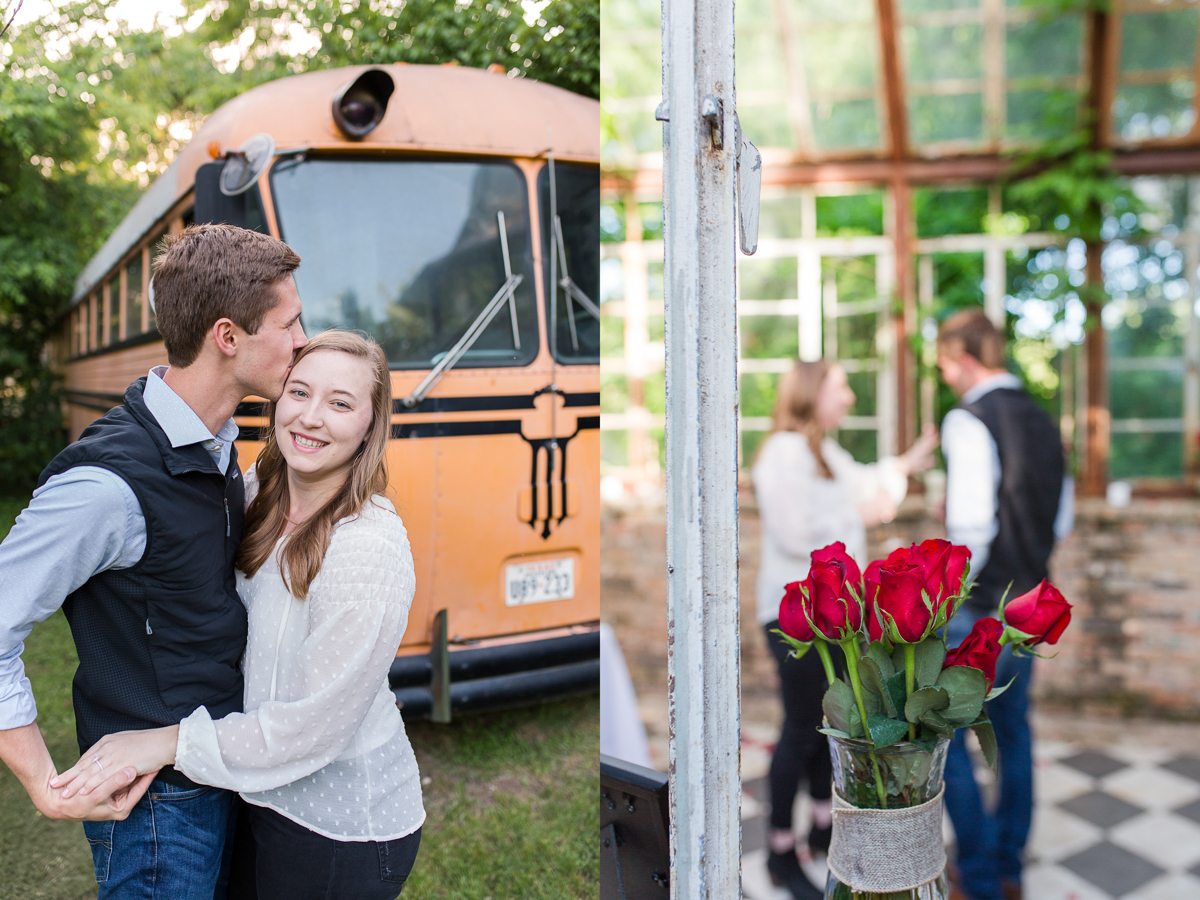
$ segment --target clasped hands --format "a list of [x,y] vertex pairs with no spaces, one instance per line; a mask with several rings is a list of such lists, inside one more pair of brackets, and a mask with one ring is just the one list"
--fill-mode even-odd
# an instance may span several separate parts
[[56,818],[96,820],[124,819],[145,792],[150,782],[162,767],[174,763],[178,727],[172,727],[140,731],[119,732],[105,736],[82,755],[76,764],[64,772],[51,778],[49,782],[49,799],[56,808],[46,814]]

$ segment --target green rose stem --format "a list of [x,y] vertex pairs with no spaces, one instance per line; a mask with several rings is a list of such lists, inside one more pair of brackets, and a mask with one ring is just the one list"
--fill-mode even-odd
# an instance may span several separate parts
[[[914,692],[915,662],[915,645],[910,643],[904,644],[906,691],[906,697],[911,696]],[[915,724],[911,722],[908,725],[908,735],[910,741],[915,740],[916,736]]]
[[[869,730],[868,719],[863,698],[857,663],[858,646],[856,635],[852,635],[839,643],[846,658],[848,673],[850,677],[851,685],[859,712],[867,741],[873,744],[873,739]],[[881,809],[887,809],[886,795],[876,755],[873,749],[868,752],[873,767],[876,783],[876,789]]]
[[817,638],[814,642],[817,651],[822,661],[827,679],[827,683],[831,686],[835,678],[831,657],[825,641]]

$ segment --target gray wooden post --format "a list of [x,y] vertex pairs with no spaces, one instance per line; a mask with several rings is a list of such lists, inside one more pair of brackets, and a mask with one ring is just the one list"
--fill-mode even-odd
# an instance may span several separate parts
[[663,0],[663,103],[657,115],[664,122],[664,177],[666,365],[666,442],[671,846],[670,897],[691,900],[733,900],[740,897],[740,708],[738,600],[737,409],[735,274],[735,163],[741,136],[735,123],[733,0]]

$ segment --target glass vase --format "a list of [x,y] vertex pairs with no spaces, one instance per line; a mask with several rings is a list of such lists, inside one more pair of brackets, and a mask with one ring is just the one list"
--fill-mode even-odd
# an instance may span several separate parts
[[[949,740],[940,739],[931,751],[909,742],[902,742],[878,751],[865,741],[829,736],[833,773],[833,788],[837,796],[850,805],[862,809],[881,809],[880,792],[884,795],[888,810],[918,806],[936,797],[942,787]],[[905,890],[885,892],[859,891],[843,883],[830,870],[824,896],[826,900],[949,900],[949,888],[944,867],[937,876],[920,886]]]

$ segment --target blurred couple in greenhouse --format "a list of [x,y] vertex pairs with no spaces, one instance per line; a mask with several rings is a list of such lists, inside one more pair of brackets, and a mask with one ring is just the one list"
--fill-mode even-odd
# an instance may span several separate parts
[[[773,883],[787,889],[798,900],[814,900],[824,895],[806,875],[800,862],[828,853],[832,832],[831,761],[820,727],[826,676],[816,653],[792,659],[789,646],[776,632],[784,585],[805,579],[813,551],[840,540],[863,569],[868,562],[866,529],[892,521],[907,492],[909,477],[932,468],[939,437],[930,422],[907,452],[866,464],[857,461],[830,437],[857,401],[843,368],[833,361],[800,362],[780,377],[771,433],[758,452],[752,471],[762,522],[761,558],[757,584],[758,617],[778,666],[784,721],[769,771],[770,808],[767,867]],[[942,421],[941,445],[947,471],[943,515],[948,540],[970,549],[972,588],[968,600],[948,628],[947,647],[958,647],[980,617],[994,615],[1007,587],[1011,596],[1021,595],[1047,577],[1050,552],[1071,527],[1071,483],[1065,476],[1062,444],[1055,424],[1006,368],[1004,338],[982,311],[957,312],[942,323],[937,340],[939,370],[960,401]],[[1027,712],[1032,659],[1006,649],[997,668],[997,684],[1014,683],[987,706],[1000,751],[998,800],[993,811],[984,806],[962,730],[952,742],[947,764],[945,802],[957,839],[952,896],[958,900],[1018,900],[1021,896],[1022,859],[1033,809],[1032,744]],[[800,784],[807,784],[811,813],[808,834],[798,841],[792,812]]]

